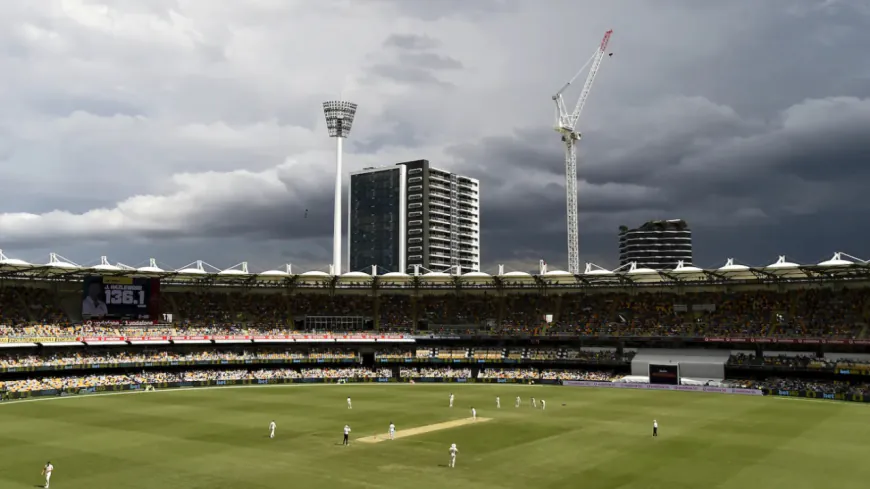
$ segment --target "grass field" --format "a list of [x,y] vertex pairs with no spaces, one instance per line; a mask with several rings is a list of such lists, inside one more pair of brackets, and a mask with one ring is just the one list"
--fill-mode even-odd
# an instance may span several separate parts
[[[52,489],[155,488],[381,488],[392,489],[501,488],[543,489],[654,488],[865,488],[870,476],[870,406],[829,401],[816,402],[677,392],[650,392],[546,386],[478,385],[381,385],[372,384],[201,389],[74,398],[0,405],[0,489],[32,488],[42,483],[40,471],[47,459],[55,465]],[[360,443],[353,440],[374,435],[385,436],[390,420],[400,431],[469,417],[471,405],[490,421],[425,432],[382,443]],[[456,443],[460,450],[456,469],[447,468],[449,444]],[[547,411],[534,410],[527,405],[530,396],[547,399]],[[342,428],[347,423],[352,427],[351,446],[341,447]],[[278,423],[277,438],[270,441],[267,428],[272,418]],[[650,437],[653,418],[659,420],[660,438]],[[456,393],[456,408],[447,408],[448,391]],[[354,410],[346,410],[346,396],[353,397]],[[517,394],[523,397],[522,409],[513,406]],[[495,410],[495,396],[501,396],[502,408]]]

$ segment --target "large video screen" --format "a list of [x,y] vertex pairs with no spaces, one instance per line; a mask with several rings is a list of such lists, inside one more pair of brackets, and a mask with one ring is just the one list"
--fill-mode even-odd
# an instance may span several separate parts
[[91,276],[85,278],[83,284],[82,307],[82,319],[129,319],[146,320],[159,319],[159,297],[160,283],[159,279],[124,277],[109,277]]
[[656,384],[679,385],[680,383],[679,365],[659,365],[649,364],[649,384]]

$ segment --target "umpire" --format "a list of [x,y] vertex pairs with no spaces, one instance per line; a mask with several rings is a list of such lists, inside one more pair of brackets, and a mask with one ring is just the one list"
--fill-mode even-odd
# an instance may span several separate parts
[[351,431],[350,427],[347,425],[345,425],[344,430],[343,441],[343,445],[348,446],[349,444],[349,434]]

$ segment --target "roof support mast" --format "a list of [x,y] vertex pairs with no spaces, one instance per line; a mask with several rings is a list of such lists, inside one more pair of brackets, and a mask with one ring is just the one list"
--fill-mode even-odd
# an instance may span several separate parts
[[[556,104],[556,123],[554,129],[561,134],[565,147],[567,214],[568,246],[568,271],[573,274],[581,274],[579,254],[577,186],[576,144],[581,138],[581,134],[575,129],[583,108],[588,98],[593,83],[605,55],[606,49],[613,31],[608,29],[596,51],[577,73],[552,97]],[[585,70],[588,66],[589,70],[583,89],[572,113],[568,113],[562,94]]]

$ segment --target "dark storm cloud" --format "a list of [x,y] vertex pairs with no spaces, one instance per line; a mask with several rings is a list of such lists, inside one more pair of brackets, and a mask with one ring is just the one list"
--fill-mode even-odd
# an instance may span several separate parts
[[[615,236],[618,225],[636,225],[647,219],[687,218],[696,231],[696,248],[703,261],[731,253],[730,244],[753,264],[765,264],[773,249],[790,249],[810,260],[833,251],[832,235],[866,243],[869,237],[858,225],[848,232],[833,232],[832,221],[854,226],[862,212],[870,212],[870,202],[863,198],[870,173],[866,162],[870,161],[870,99],[836,98],[807,101],[784,111],[765,125],[726,116],[727,124],[713,112],[708,119],[687,112],[683,118],[694,121],[693,127],[679,127],[659,133],[644,143],[640,134],[623,135],[623,146],[630,145],[628,152],[609,152],[595,143],[599,135],[591,130],[581,145],[589,145],[588,156],[579,158],[578,173],[580,178],[579,205],[583,235],[599,242]],[[534,130],[511,137],[486,139],[477,144],[452,148],[460,170],[475,173],[485,171],[480,162],[497,161],[501,168],[488,179],[490,185],[505,189],[505,193],[484,192],[482,205],[490,233],[506,235],[511,233],[549,236],[548,241],[564,242],[564,186],[557,181],[564,173],[564,157],[559,143],[545,131]],[[513,255],[512,243],[491,238],[486,248],[494,259]],[[776,236],[790,236],[790,240],[775,240]],[[595,185],[584,189],[583,180]],[[826,233],[815,232],[822,224]],[[608,145],[616,142],[605,136]]]
[[870,69],[865,61],[870,38],[868,7],[864,1],[611,2],[571,2],[386,0],[370,3],[270,2],[228,7],[216,1],[142,2],[105,0],[109,14],[83,4],[59,11],[11,1],[0,18],[0,70],[5,76],[0,124],[0,245],[7,254],[44,262],[52,250],[77,261],[91,262],[103,255],[133,265],[153,255],[177,267],[199,258],[223,268],[248,259],[255,270],[286,264],[320,267],[330,256],[334,146],[326,137],[319,102],[341,94],[361,104],[352,136],[346,143],[346,171],[426,157],[436,166],[482,179],[482,263],[490,272],[498,262],[528,271],[541,258],[557,268],[565,264],[564,156],[558,134],[550,129],[549,94],[584,61],[606,28],[614,26],[613,59],[609,57],[582,117],[578,167],[581,259],[615,267],[617,228],[656,218],[687,218],[695,231],[696,264],[718,266],[728,257],[763,266],[784,252],[793,261],[813,262],[842,250],[868,259],[866,226],[870,120]]
[[386,115],[382,115],[375,120],[378,128],[376,132],[362,140],[351,140],[349,143],[350,150],[359,154],[375,154],[386,148],[393,147],[398,147],[411,148],[418,147],[423,144],[423,137],[418,130],[416,131],[412,122],[399,119],[390,118]]
[[[383,60],[374,64],[367,70],[367,74],[374,77],[369,83],[377,83],[378,79],[385,79],[404,84],[415,85],[432,85],[444,87],[454,86],[453,84],[443,79],[440,72],[460,70],[464,68],[462,62],[450,56],[433,52],[412,52],[406,47],[395,55],[384,53]],[[385,41],[386,45],[395,45],[399,44],[410,45],[427,43],[431,45],[436,42],[432,39],[415,36],[409,38],[392,36]],[[413,51],[420,48],[412,48]]]

